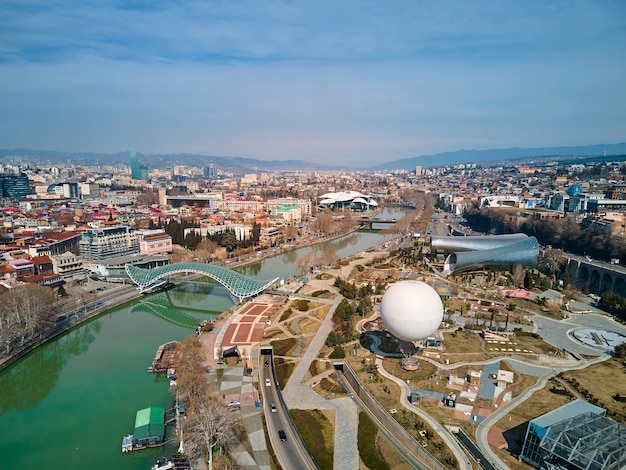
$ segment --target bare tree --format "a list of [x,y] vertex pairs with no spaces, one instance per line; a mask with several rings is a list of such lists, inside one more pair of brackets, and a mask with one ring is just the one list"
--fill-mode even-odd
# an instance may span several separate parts
[[326,208],[323,213],[319,214],[316,219],[311,225],[313,230],[319,233],[325,234],[330,233],[334,230],[335,224],[333,217],[330,211],[330,209]]
[[321,255],[319,261],[322,264],[326,266],[332,266],[338,261],[339,257],[335,249],[330,248],[323,251]]
[[11,345],[16,342],[20,345],[38,336],[47,334],[54,327],[56,316],[55,307],[55,293],[51,288],[40,286],[36,284],[25,284],[2,294],[0,304],[0,341],[5,345],[6,353],[10,352]]
[[196,248],[196,257],[201,261],[205,262],[214,257],[213,255],[219,247],[217,243],[209,239],[204,239],[200,241]]
[[316,264],[317,257],[314,251],[309,251],[307,254],[300,258],[295,262],[299,272],[303,275],[307,274],[310,270],[310,268]]
[[208,383],[203,369],[204,355],[204,351],[201,344],[193,334],[185,338],[177,347],[177,353],[175,361],[175,366],[177,377],[176,390],[179,401],[186,403],[190,406],[197,401],[201,401],[208,395]]
[[239,414],[233,412],[213,397],[209,397],[198,403],[191,409],[183,423],[184,434],[186,438],[184,445],[184,451],[187,456],[194,458],[208,455],[209,470],[213,469],[213,449],[215,445],[226,447],[235,440],[236,432],[239,426]]
[[284,240],[288,242],[289,241],[295,240],[297,236],[297,228],[295,224],[291,223],[289,224],[288,224],[282,228],[282,233]]
[[553,277],[557,273],[565,266],[566,260],[563,256],[562,251],[557,249],[547,248],[543,253],[538,260],[538,268]]
[[523,285],[524,278],[525,272],[523,268],[520,264],[513,264],[511,267],[511,271],[512,279],[516,287],[517,286],[518,287]]

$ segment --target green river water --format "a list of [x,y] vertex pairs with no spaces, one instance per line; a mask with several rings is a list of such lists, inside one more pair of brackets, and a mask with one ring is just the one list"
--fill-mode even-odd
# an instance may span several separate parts
[[[175,452],[174,445],[124,454],[120,450],[122,436],[133,431],[136,410],[150,406],[171,407],[172,399],[165,374],[151,374],[146,372],[159,345],[174,340],[180,340],[193,332],[156,315],[144,302],[161,303],[166,300],[171,304],[170,311],[180,311],[199,319],[209,319],[233,305],[224,287],[192,284],[184,284],[164,293],[152,294],[112,309],[40,347],[0,373],[0,469],[148,469],[157,457]],[[342,258],[357,253],[382,241],[385,237],[377,233],[361,232],[311,247],[285,253],[239,269],[244,274],[262,279],[287,278],[296,273],[295,261],[309,250],[321,251],[333,247]],[[384,212],[381,217],[394,217],[400,212]]]

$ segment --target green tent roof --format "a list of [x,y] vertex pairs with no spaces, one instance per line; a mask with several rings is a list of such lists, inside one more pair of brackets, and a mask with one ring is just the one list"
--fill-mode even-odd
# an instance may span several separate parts
[[158,436],[163,437],[165,433],[164,416],[164,407],[151,407],[143,409],[137,411],[136,416],[134,434],[134,439],[140,439],[148,437]]

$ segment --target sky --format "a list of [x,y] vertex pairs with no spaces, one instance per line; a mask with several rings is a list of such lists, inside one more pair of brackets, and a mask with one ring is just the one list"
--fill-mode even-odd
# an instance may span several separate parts
[[26,148],[76,152],[117,152],[134,148],[141,153],[189,153],[277,160],[298,159],[312,162],[360,166],[453,150],[620,143],[626,141],[626,1],[476,0],[302,0],[296,1],[236,0],[1,0],[0,5],[0,148]]

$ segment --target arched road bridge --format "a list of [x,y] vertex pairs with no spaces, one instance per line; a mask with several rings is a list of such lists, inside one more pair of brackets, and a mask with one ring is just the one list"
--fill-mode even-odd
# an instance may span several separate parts
[[224,286],[233,298],[241,302],[245,299],[259,294],[277,282],[279,278],[271,280],[259,280],[251,278],[232,270],[215,265],[191,262],[180,262],[149,269],[139,268],[130,264],[125,265],[126,272],[131,280],[137,285],[137,289],[142,293],[166,283],[168,276],[179,273],[194,273],[210,277]]

